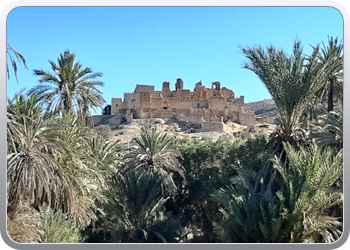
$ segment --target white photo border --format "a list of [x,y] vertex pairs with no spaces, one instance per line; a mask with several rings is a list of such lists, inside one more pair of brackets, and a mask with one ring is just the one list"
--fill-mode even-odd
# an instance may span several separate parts
[[[53,0],[49,1],[39,0],[21,0],[11,2],[2,10],[1,17],[1,55],[1,79],[3,79],[1,86],[1,100],[6,107],[7,91],[6,57],[5,47],[6,43],[7,17],[12,10],[18,7],[75,7],[97,7],[102,6],[106,7],[127,6],[166,6],[170,7],[175,6],[210,6],[241,7],[245,6],[250,7],[264,7],[268,6],[281,7],[332,7],[338,10],[343,16],[343,24],[344,34],[343,38],[344,48],[344,83],[350,78],[350,52],[348,51],[350,38],[350,24],[349,13],[345,7],[340,3],[336,1],[324,0],[289,0],[285,1],[273,0],[248,0],[244,1],[230,0],[218,0],[214,1],[210,0],[176,0],[178,1],[170,0],[165,2],[158,0],[150,0],[146,1],[138,0],[119,1],[107,0],[94,1],[88,0]],[[350,188],[350,182],[344,182],[344,197],[343,234],[339,240],[330,244],[323,243],[313,244],[281,244],[277,243],[269,244],[252,244],[246,243],[242,244],[232,243],[228,244],[222,243],[189,243],[145,244],[100,243],[88,244],[90,243],[73,244],[66,243],[54,244],[20,244],[11,240],[7,234],[6,225],[7,225],[6,218],[6,150],[7,146],[6,141],[6,115],[5,108],[0,109],[1,120],[4,119],[0,124],[1,151],[4,155],[2,168],[0,176],[0,186],[1,204],[0,209],[1,235],[3,240],[7,246],[16,249],[27,249],[31,250],[44,249],[94,249],[98,248],[109,249],[174,249],[210,249],[214,248],[219,249],[230,249],[234,248],[245,249],[257,248],[265,250],[278,249],[282,247],[287,250],[296,248],[321,250],[326,249],[335,249],[340,247],[348,240],[350,219],[348,215],[349,213],[350,201],[348,189]],[[350,171],[349,166],[345,166],[350,160],[346,152],[349,152],[350,143],[347,139],[350,135],[350,131],[344,129],[344,135],[344,179],[350,179]],[[350,88],[345,86],[344,111],[344,128],[350,123],[350,118],[348,110],[350,107]],[[341,0],[345,3],[348,0]]]

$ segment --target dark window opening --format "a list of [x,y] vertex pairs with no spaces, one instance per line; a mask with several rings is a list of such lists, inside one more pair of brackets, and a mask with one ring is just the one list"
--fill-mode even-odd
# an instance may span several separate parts
[[116,107],[118,107],[118,104],[116,104]]
[[167,107],[162,108],[165,109],[167,109]]

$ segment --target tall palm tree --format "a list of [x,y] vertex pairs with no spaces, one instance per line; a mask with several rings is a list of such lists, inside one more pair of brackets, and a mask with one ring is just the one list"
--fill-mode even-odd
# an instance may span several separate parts
[[333,39],[333,36],[328,39],[328,43],[327,47],[323,42],[323,47],[320,51],[320,60],[322,64],[328,64],[331,66],[329,70],[325,79],[320,88],[317,92],[316,95],[322,102],[326,101],[327,105],[327,111],[329,112],[333,110],[334,106],[334,99],[337,98],[341,101],[342,106],[343,94],[343,47],[342,43],[338,43],[338,38]]
[[126,159],[126,164],[122,169],[127,172],[134,171],[142,176],[144,174],[152,176],[157,174],[163,178],[163,186],[165,192],[175,193],[177,188],[173,180],[172,175],[175,172],[179,174],[185,182],[185,170],[177,158],[183,156],[177,151],[168,147],[172,138],[167,134],[162,134],[154,127],[150,129],[143,129],[139,137],[134,139],[138,147],[132,147],[125,157]]
[[39,76],[39,84],[28,91],[28,95],[35,94],[42,102],[47,103],[49,108],[54,110],[58,110],[61,112],[68,112],[81,113],[83,108],[91,108],[102,107],[102,105],[105,101],[102,97],[102,92],[97,87],[105,85],[103,82],[94,80],[102,76],[102,73],[93,73],[92,69],[88,67],[84,68],[79,62],[76,62],[76,54],[71,53],[67,50],[59,55],[61,56],[57,59],[58,63],[57,65],[54,61],[49,61],[52,69],[53,73],[48,72],[41,70],[34,70],[34,75]]
[[271,136],[270,146],[278,151],[283,150],[282,143],[284,141],[296,145],[303,143],[307,143],[306,131],[302,129],[299,125],[302,116],[306,105],[312,97],[318,86],[324,81],[327,71],[329,65],[319,63],[319,47],[315,47],[313,53],[309,56],[303,55],[303,49],[300,41],[295,40],[292,55],[289,56],[282,50],[277,49],[272,45],[265,49],[259,46],[253,47],[240,47],[240,49],[248,61],[243,64],[243,68],[247,69],[255,73],[260,79],[270,93],[278,108],[280,115],[276,120],[277,126],[275,131]]
[[[8,44],[7,45],[7,54],[10,60],[12,67],[13,68],[17,83],[18,83],[17,70],[17,66],[15,58],[18,62],[23,63],[24,66],[27,70],[28,68],[24,56],[15,50]],[[7,76],[9,80],[10,78],[10,74],[8,64],[7,62]]]

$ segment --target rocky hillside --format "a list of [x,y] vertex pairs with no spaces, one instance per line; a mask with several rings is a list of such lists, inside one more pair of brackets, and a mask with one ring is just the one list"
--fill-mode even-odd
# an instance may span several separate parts
[[139,135],[141,129],[156,126],[159,131],[168,133],[175,138],[181,138],[188,137],[193,139],[210,140],[215,141],[219,139],[220,137],[234,140],[237,138],[246,138],[250,137],[250,134],[254,129],[249,128],[236,123],[231,123],[225,124],[224,132],[216,132],[212,131],[208,132],[202,132],[200,127],[198,124],[194,124],[183,122],[178,122],[172,119],[162,119],[158,118],[134,120],[130,123],[122,122],[115,123],[110,120],[116,120],[114,116],[110,116],[107,120],[105,124],[95,124],[95,131],[100,134],[103,135],[106,140],[113,141],[119,140],[123,143],[127,143],[131,141],[131,139]]
[[265,100],[255,102],[247,103],[245,104],[245,108],[252,110],[255,113],[256,117],[263,118],[267,117],[271,118],[275,118],[277,117],[279,113],[277,107],[275,103],[272,99],[263,99]]
[[160,132],[161,131],[168,133],[175,138],[181,138],[188,137],[192,139],[208,140],[215,141],[221,138],[226,138],[232,140],[250,138],[261,132],[266,133],[271,133],[275,127],[273,124],[273,118],[277,117],[278,113],[277,107],[272,99],[268,99],[260,101],[245,104],[245,108],[252,110],[255,113],[257,121],[254,127],[250,128],[233,122],[229,122],[224,125],[224,131],[220,132],[203,132],[200,127],[200,125],[182,121],[178,121],[175,119],[162,119],[158,118],[144,119],[136,119],[129,123],[125,119],[124,115],[99,115],[93,116],[95,127],[95,131],[103,136],[108,141],[119,141],[124,144],[132,145],[132,139],[138,136],[142,128],[156,126]]

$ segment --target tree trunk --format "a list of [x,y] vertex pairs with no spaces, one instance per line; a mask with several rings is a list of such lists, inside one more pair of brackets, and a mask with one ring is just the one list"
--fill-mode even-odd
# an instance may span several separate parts
[[328,92],[328,109],[327,107],[328,112],[333,111],[333,105],[334,107],[333,102],[333,84],[331,81],[331,85]]

